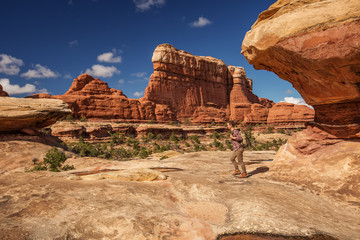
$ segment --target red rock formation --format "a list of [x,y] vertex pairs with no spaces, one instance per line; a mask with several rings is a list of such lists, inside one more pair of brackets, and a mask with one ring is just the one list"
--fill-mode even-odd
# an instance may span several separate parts
[[9,97],[9,94],[8,93],[4,91],[2,85],[0,85],[0,97]]
[[288,128],[306,127],[304,124],[314,120],[314,110],[304,105],[297,105],[290,103],[283,102],[279,102],[269,109],[268,117],[267,120],[267,124],[272,125],[282,126]]
[[[249,62],[257,69],[264,69],[274,72],[280,77],[290,82],[299,92],[307,103],[313,106],[315,111],[315,123],[308,123],[306,130],[293,135],[285,145],[280,148],[274,160],[274,165],[271,169],[275,171],[273,177],[279,180],[289,181],[301,184],[317,191],[323,191],[350,201],[359,202],[360,197],[359,184],[360,174],[359,170],[360,142],[360,35],[360,5],[358,0],[337,1],[333,0],[324,1],[320,0],[306,1],[279,0],[266,11],[260,14],[258,19],[246,35],[242,47],[242,52]],[[282,114],[274,117],[281,120]]]
[[291,0],[276,1],[267,11],[263,12],[247,34],[243,42],[242,53],[256,69],[265,69],[273,72],[283,79],[288,80],[299,92],[307,103],[313,106],[315,110],[315,121],[319,123],[335,125],[351,124],[360,122],[360,93],[359,89],[360,79],[359,75],[360,69],[360,5],[358,0],[349,0],[344,4],[336,0],[324,1],[319,0],[311,1],[299,1],[294,5]]
[[[64,95],[52,96],[45,94],[36,94],[29,97],[36,98],[56,98],[61,99],[68,103],[77,119],[81,117],[104,119],[151,120],[161,121],[182,121],[186,118],[197,123],[223,122],[229,120],[244,120],[248,114],[253,114],[247,118],[252,123],[266,123],[267,109],[275,104],[270,100],[258,98],[252,91],[252,80],[247,78],[244,68],[226,65],[223,61],[210,57],[194,56],[187,52],[178,50],[169,44],[161,44],[155,49],[152,60],[154,67],[154,72],[151,76],[149,84],[145,91],[145,96],[140,99],[128,99],[121,90],[112,89],[104,82],[87,74],[81,75],[74,80],[70,88]],[[259,107],[251,106],[259,103],[264,106],[258,114]]]

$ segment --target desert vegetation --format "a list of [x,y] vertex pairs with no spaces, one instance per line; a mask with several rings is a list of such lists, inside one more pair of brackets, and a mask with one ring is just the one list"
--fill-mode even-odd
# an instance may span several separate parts
[[[167,134],[155,133],[150,131],[146,133],[137,135],[121,133],[117,131],[112,132],[108,132],[108,137],[106,142],[92,142],[88,139],[81,137],[76,141],[64,144],[64,148],[82,157],[96,157],[111,160],[129,160],[135,158],[140,158],[144,159],[153,154],[161,153],[170,150],[181,152],[220,151],[232,151],[233,147],[230,138],[230,131],[222,129],[216,129],[215,126],[224,126],[223,124],[214,122],[206,125],[207,128],[214,128],[207,134],[192,134],[186,135],[173,132],[169,135]],[[270,134],[275,132],[273,127],[253,125],[255,126],[248,125],[244,132],[248,143],[245,149],[250,151],[271,150],[276,150],[287,141],[282,138],[274,139],[264,141],[256,139],[255,135],[264,134]],[[284,130],[277,130],[278,135],[292,134]],[[192,124],[190,120],[187,120],[182,124],[186,126]],[[179,123],[172,123],[171,124],[181,125]],[[152,122],[150,124],[157,124]]]

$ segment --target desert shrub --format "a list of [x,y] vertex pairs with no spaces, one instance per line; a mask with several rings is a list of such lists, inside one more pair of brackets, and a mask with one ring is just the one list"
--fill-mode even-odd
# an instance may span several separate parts
[[183,122],[184,125],[192,125],[192,122],[187,118],[185,118]]
[[189,143],[185,141],[184,143],[186,147],[190,147],[190,144]]
[[163,160],[169,158],[169,157],[165,155],[161,157],[160,160]]
[[75,153],[79,154],[80,156],[84,157],[88,156],[89,157],[98,157],[101,153],[100,146],[99,144],[95,146],[90,143],[86,142],[81,138],[80,138],[78,142],[75,142],[71,143],[68,145],[69,149]]
[[110,141],[113,143],[123,144],[125,140],[125,134],[121,134],[118,132],[110,133],[109,131],[110,137]]
[[151,149],[148,149],[144,147],[141,147],[140,150],[139,154],[140,158],[144,159],[148,157],[152,152]]
[[115,149],[113,155],[114,159],[119,160],[130,158],[137,155],[138,154],[135,154],[134,150],[130,149],[127,149],[122,147],[120,148]]
[[285,130],[283,129],[279,129],[278,128],[277,133],[284,134],[285,134]]
[[216,131],[214,131],[210,136],[211,138],[216,139],[221,139],[222,137],[223,136]]
[[65,153],[64,153],[55,147],[53,147],[45,155],[43,163],[36,165],[33,169],[34,171],[45,170],[49,170],[55,172],[59,172],[62,170],[66,171],[74,169],[74,166],[67,165],[63,165],[67,158],[66,157]]
[[164,138],[162,134],[157,134],[155,138],[157,140],[163,140]]
[[65,119],[69,121],[74,120],[74,117],[72,115],[68,115]]
[[146,123],[151,124],[155,124],[157,122],[153,119],[150,120]]
[[175,143],[176,145],[178,143],[178,139],[175,134],[173,131],[169,139]]
[[87,122],[87,120],[86,116],[82,116],[80,119],[81,122]]
[[161,147],[162,146],[158,145],[155,141],[152,145],[153,145],[153,152],[156,153],[162,152]]
[[200,141],[198,135],[192,135],[189,137],[192,143],[195,144],[193,143],[200,144]]
[[198,152],[199,150],[200,152],[200,145],[195,143],[194,146],[194,151]]
[[265,132],[266,134],[270,134],[273,133],[274,129],[274,127],[268,126],[268,127]]

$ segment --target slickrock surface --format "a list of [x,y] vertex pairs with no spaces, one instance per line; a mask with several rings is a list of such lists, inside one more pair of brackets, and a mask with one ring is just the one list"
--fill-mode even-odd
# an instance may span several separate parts
[[9,97],[9,94],[8,93],[4,91],[2,85],[0,85],[0,97]]
[[[277,173],[273,174],[273,178],[305,185],[310,188],[328,192],[341,198],[358,203],[359,196],[360,162],[360,95],[359,87],[360,81],[360,2],[356,0],[338,1],[334,0],[324,1],[319,0],[305,1],[282,0],[276,2],[266,11],[260,14],[258,19],[246,35],[242,47],[242,52],[249,62],[257,69],[264,69],[272,71],[282,78],[292,83],[309,105],[315,108],[315,123],[307,123],[307,129],[291,137],[286,145],[281,148],[276,156],[275,161]],[[272,119],[270,112],[277,109],[273,107],[269,112],[268,122]],[[271,112],[280,118],[283,116]]]
[[58,120],[65,117],[71,113],[71,111],[66,103],[60,100],[54,99],[31,99],[27,98],[25,99],[9,97],[7,98],[2,98],[0,102],[0,132],[7,131],[23,131],[31,133],[54,123]]
[[[182,153],[164,160],[154,156],[150,159],[126,161],[110,161],[94,158],[69,158],[66,163],[75,165],[76,170],[58,173],[46,172],[23,172],[24,166],[31,166],[31,162],[17,162],[0,175],[0,239],[106,239],[169,239],[173,240],[188,239],[211,240],[222,234],[245,232],[305,236],[321,233],[343,240],[356,240],[360,234],[359,208],[329,198],[324,194],[317,195],[301,187],[269,181],[267,175],[271,170],[271,161],[275,153],[271,151],[255,152],[245,152],[245,159],[251,178],[239,179],[231,176],[232,166],[229,160],[231,152],[218,152]],[[101,176],[113,175],[124,171],[143,174],[139,169],[148,169],[151,173],[161,171],[169,177],[161,180],[140,182],[137,176],[122,180],[109,178],[100,180]],[[74,173],[91,173],[95,175],[84,175],[79,180]],[[40,147],[32,145],[34,152]],[[0,162],[4,160],[2,154]]]

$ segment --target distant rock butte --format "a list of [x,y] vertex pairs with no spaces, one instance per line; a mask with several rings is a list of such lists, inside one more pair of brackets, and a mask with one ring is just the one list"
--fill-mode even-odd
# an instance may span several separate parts
[[[114,119],[134,121],[142,121],[155,120],[160,122],[173,121],[181,121],[188,119],[195,123],[223,122],[229,120],[247,120],[246,116],[251,114],[251,122],[266,123],[268,111],[275,103],[270,100],[258,97],[252,93],[252,80],[247,78],[243,67],[228,66],[221,60],[211,57],[196,56],[175,48],[169,44],[161,44],[155,49],[152,59],[154,71],[150,78],[149,84],[145,91],[144,97],[139,99],[131,99],[126,97],[122,91],[110,88],[105,82],[84,73],[74,80],[69,90],[63,95],[51,96],[44,94],[36,94],[28,97],[35,98],[58,98],[68,103],[76,118],[85,117],[99,119]],[[260,115],[254,111],[259,108],[263,109]],[[288,124],[292,127],[293,123]]]
[[9,97],[9,94],[8,93],[4,91],[2,85],[0,85],[0,97]]

